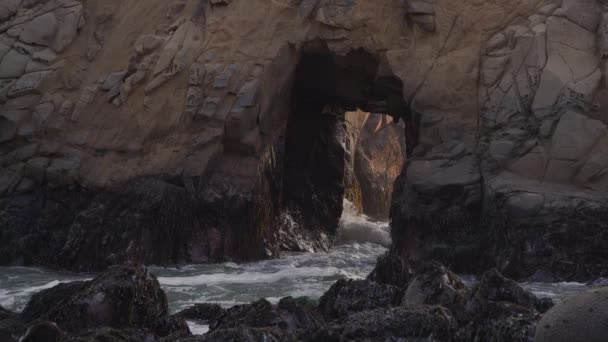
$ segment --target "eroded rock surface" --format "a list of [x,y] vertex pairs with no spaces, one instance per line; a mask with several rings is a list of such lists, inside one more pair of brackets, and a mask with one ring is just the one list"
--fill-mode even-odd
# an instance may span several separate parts
[[[348,164],[357,157],[348,155],[343,113],[356,110],[385,114],[405,123],[408,159],[395,183],[391,204],[393,255],[405,259],[440,258],[456,271],[475,272],[494,267],[521,279],[540,271],[551,273],[556,279],[587,280],[606,275],[606,213],[608,124],[604,60],[607,46],[606,9],[602,1],[480,1],[382,0],[378,2],[322,0],[184,1],[139,0],[130,2],[64,0],[4,1],[0,7],[0,221],[1,227],[0,263],[5,264],[60,266],[76,270],[94,270],[131,260],[160,263],[234,261],[276,257],[281,250],[327,250],[335,234],[345,192],[349,195]],[[360,182],[360,190],[387,193],[391,190]],[[377,185],[381,171],[362,171]],[[37,248],[38,241],[50,241],[50,249]],[[142,178],[151,182],[150,189],[137,185]],[[127,208],[125,204],[138,199],[143,203]],[[115,235],[117,224],[126,235]],[[171,241],[158,249],[159,241]]]

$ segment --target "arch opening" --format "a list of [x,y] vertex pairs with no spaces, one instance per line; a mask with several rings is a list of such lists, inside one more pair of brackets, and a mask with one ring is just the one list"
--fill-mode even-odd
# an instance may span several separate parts
[[[362,137],[369,138],[389,126],[395,134],[393,144],[399,147],[402,158],[385,159],[385,163],[399,163],[398,170],[402,168],[405,152],[405,127],[397,122],[409,113],[403,97],[403,84],[378,57],[362,49],[353,50],[344,56],[337,56],[322,44],[311,44],[302,48],[296,67],[290,107],[284,139],[284,157],[281,190],[281,212],[289,213],[291,221],[296,221],[301,232],[314,235],[311,240],[319,240],[317,236],[334,236],[337,232],[345,198],[354,201],[372,201],[361,194],[362,188],[358,178],[365,177],[364,172],[356,172],[357,157],[364,159],[357,151]],[[379,214],[376,218],[387,218],[390,200],[384,196],[386,215]],[[364,190],[378,190],[367,183]],[[362,203],[355,203],[359,209],[364,209]],[[375,153],[371,152],[365,157],[370,157]]]

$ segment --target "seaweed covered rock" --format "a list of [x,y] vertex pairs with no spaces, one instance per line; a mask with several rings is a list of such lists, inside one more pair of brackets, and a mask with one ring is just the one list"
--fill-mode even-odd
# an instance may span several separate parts
[[273,305],[264,298],[250,304],[236,306],[227,310],[215,321],[211,323],[209,338],[220,341],[228,336],[238,336],[247,342],[251,336],[281,336],[281,341],[288,339],[299,340],[325,326],[323,319],[312,303],[303,298],[295,298],[287,297],[280,300],[277,305]]
[[469,318],[461,323],[461,327],[456,336],[456,341],[503,341],[524,342],[531,341],[534,335],[537,323],[541,316],[553,303],[547,299],[539,299],[531,293],[523,289],[513,281],[505,277],[495,270],[490,270],[483,275],[479,282],[472,290],[465,304],[465,310],[464,314]]
[[448,269],[441,263],[434,261],[429,261],[420,266],[417,270],[415,276],[409,284],[405,292],[401,303],[406,306],[429,305],[441,305],[449,309],[455,314],[459,314],[462,310],[468,294],[468,290],[459,277]]
[[74,281],[76,282],[62,283],[33,295],[20,315],[21,320],[28,322],[41,318],[53,308],[57,306],[67,298],[78,292],[89,283],[85,281]]
[[392,285],[401,287],[407,285],[411,278],[407,263],[401,255],[389,252],[379,258],[375,268],[369,275],[367,279],[378,283]]
[[23,311],[22,318],[27,321],[35,319],[45,319],[56,323],[63,329],[70,332],[76,332],[101,327],[121,328],[151,326],[159,319],[166,316],[168,308],[166,296],[155,277],[142,266],[124,265],[111,268],[90,281],[61,284],[55,287],[41,292],[35,295]]
[[457,327],[456,322],[449,310],[438,306],[420,306],[411,308],[407,307],[383,308],[357,313],[332,323],[327,329],[321,330],[307,341],[367,341],[371,342],[411,340],[438,341],[450,341]]
[[399,305],[402,290],[396,286],[381,284],[368,280],[352,280],[340,279],[319,299],[319,310],[325,318],[332,319],[346,316],[353,313],[379,308],[395,306]]
[[296,340],[286,334],[281,330],[277,328],[254,328],[243,326],[237,328],[223,329],[211,332],[207,336],[196,338],[190,338],[179,340],[179,342],[231,342],[235,341],[244,342],[257,342],[261,341],[268,342],[283,342],[294,341]]

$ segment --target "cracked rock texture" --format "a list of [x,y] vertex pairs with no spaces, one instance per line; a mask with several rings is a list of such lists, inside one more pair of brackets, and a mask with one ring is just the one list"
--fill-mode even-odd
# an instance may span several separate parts
[[[603,0],[444,1],[420,0],[252,0],[248,1],[164,0],[10,0],[0,3],[0,189],[0,263],[55,266],[79,270],[99,269],[128,260],[163,263],[247,260],[274,257],[284,246],[312,246],[312,250],[327,248],[336,227],[345,190],[346,140],[343,113],[357,109],[367,112],[388,114],[405,122],[408,158],[394,186],[391,208],[393,244],[388,260],[438,257],[457,271],[476,271],[495,266],[508,275],[524,278],[542,270],[562,279],[588,279],[607,274],[607,246],[608,139],[604,58],[608,44],[608,13]],[[300,181],[286,165],[321,165]],[[304,183],[306,199],[289,195]],[[285,212],[294,217],[287,228]]]

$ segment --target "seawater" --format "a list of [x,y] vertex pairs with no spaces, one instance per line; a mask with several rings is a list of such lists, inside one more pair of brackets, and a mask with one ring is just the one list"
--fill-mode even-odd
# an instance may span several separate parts
[[[338,242],[329,253],[286,253],[279,259],[240,264],[230,263],[211,265],[189,265],[179,268],[164,268],[152,266],[148,269],[158,277],[159,282],[167,294],[171,312],[176,312],[197,303],[217,303],[225,307],[246,303],[262,298],[275,302],[284,297],[289,296],[295,297],[304,296],[317,299],[337,280],[343,277],[358,279],[364,278],[372,271],[379,256],[385,253],[390,244],[389,224],[382,222],[375,222],[364,216],[357,215],[351,204],[345,201],[345,209],[340,222]],[[13,267],[0,267],[0,305],[10,310],[21,311],[31,296],[37,292],[54,286],[62,282],[92,279],[94,274],[78,274],[54,271],[37,268]],[[549,297],[557,301],[589,289],[587,285],[579,283],[521,283],[523,287],[541,297]],[[193,333],[204,333],[209,327],[195,322],[189,322]],[[463,276],[467,285],[472,286],[476,281],[474,277]]]

